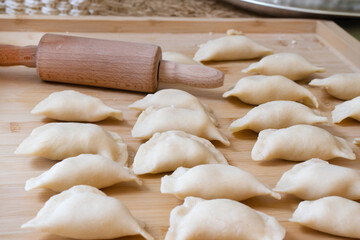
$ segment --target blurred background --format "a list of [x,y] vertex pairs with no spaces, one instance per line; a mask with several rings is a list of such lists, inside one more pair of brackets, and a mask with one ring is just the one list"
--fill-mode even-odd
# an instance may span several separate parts
[[96,15],[109,16],[150,16],[173,17],[209,17],[232,18],[257,17],[280,17],[323,18],[333,20],[355,37],[360,40],[360,0],[0,0],[0,14],[23,15],[47,15],[70,16]]

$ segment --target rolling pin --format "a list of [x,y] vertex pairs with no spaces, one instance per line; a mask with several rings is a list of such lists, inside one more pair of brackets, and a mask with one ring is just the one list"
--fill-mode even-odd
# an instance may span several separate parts
[[0,66],[5,66],[24,65],[28,67],[36,67],[39,77],[45,81],[59,82],[94,86],[120,89],[144,92],[153,92],[157,90],[158,82],[175,83],[184,84],[197,87],[208,88],[220,87],[223,83],[224,74],[220,71],[216,69],[199,65],[189,65],[166,61],[161,60],[162,56],[160,47],[151,44],[106,40],[51,34],[45,34],[40,40],[38,46],[27,46],[23,47],[8,45],[0,45]]

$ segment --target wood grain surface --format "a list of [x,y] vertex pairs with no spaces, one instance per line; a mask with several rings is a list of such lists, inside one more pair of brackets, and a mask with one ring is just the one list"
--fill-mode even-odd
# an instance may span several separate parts
[[[8,18],[0,18],[0,44],[36,45],[45,31],[68,32],[73,35],[116,40],[153,43],[160,45],[163,51],[177,51],[192,57],[199,44],[224,35],[227,28],[235,28],[242,31],[252,39],[278,52],[293,52],[301,54],[316,65],[327,69],[326,73],[316,74],[298,83],[310,89],[316,96],[320,104],[319,110],[326,116],[330,117],[330,112],[335,105],[343,102],[328,95],[323,89],[307,87],[307,83],[313,78],[322,78],[337,73],[360,71],[360,44],[331,22],[325,22],[309,20],[248,20],[235,19],[229,20],[207,19],[151,19],[133,20],[118,18],[88,18],[71,19],[71,24],[66,25],[66,21],[58,21],[53,18],[34,18],[14,19]],[[27,193],[24,189],[25,180],[40,174],[57,162],[41,158],[16,156],[13,153],[19,143],[30,134],[32,129],[52,121],[43,117],[31,115],[30,110],[40,101],[54,91],[71,89],[100,98],[107,104],[124,112],[125,122],[111,119],[98,123],[104,128],[119,133],[128,145],[131,162],[140,144],[145,141],[132,138],[130,132],[140,112],[128,110],[127,105],[145,96],[145,94],[124,91],[74,85],[42,82],[38,77],[34,68],[19,67],[0,67],[0,239],[64,239],[53,235],[20,229],[20,225],[33,218],[46,201],[55,193],[48,190],[34,190]],[[234,61],[210,63],[206,65],[218,68],[225,73],[225,83],[223,87],[215,89],[203,89],[167,84],[160,84],[160,88],[179,88],[193,94],[213,109],[220,123],[220,129],[230,140],[232,146],[226,147],[214,141],[215,146],[225,155],[231,165],[237,166],[253,174],[273,188],[285,170],[289,169],[296,163],[280,160],[263,163],[251,161],[250,152],[257,138],[257,133],[246,131],[232,134],[226,129],[232,121],[245,115],[253,106],[245,104],[234,98],[222,99],[222,93],[234,85],[242,77],[246,75],[240,71],[254,61]],[[164,239],[169,223],[169,213],[176,206],[183,203],[173,196],[160,194],[160,179],[164,174],[140,176],[145,185],[139,187],[134,183],[119,184],[102,190],[108,195],[124,202],[136,217],[146,222],[148,231],[157,239]],[[281,201],[266,197],[256,197],[243,202],[248,205],[275,217],[287,229],[286,240],[318,239],[342,239],[288,222],[300,199],[290,196],[285,196]],[[358,160],[333,159],[331,163],[360,170],[360,148],[352,144],[353,137],[360,137],[360,123],[349,119],[340,124],[323,124],[319,125],[333,134],[345,138],[356,154]],[[125,239],[142,239],[139,237],[130,237]],[[119,30],[116,26],[121,26],[125,27]],[[25,32],[24,26],[30,26]],[[86,32],[88,25],[91,32]],[[107,21],[109,25],[103,23]]]

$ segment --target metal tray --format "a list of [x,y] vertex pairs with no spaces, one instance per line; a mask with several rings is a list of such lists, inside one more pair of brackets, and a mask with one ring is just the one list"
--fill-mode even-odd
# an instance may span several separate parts
[[360,0],[223,0],[225,1],[246,9],[256,12],[273,16],[288,17],[334,17],[341,18],[345,17],[350,18],[360,18]]

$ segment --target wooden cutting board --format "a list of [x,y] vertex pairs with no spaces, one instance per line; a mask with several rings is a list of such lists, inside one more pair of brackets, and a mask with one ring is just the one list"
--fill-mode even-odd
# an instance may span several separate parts
[[[322,78],[337,73],[360,71],[360,43],[330,21],[275,19],[194,19],[152,18],[84,17],[83,18],[19,17],[0,16],[0,43],[24,45],[36,44],[44,32],[54,32],[107,39],[154,43],[160,45],[163,51],[177,51],[193,57],[198,44],[223,36],[228,28],[232,28],[243,31],[247,36],[277,52],[292,52],[301,54],[316,65],[328,69],[325,73],[312,75],[311,78],[298,82],[316,95],[320,104],[319,110],[328,117],[334,106],[342,102],[330,96],[323,90],[306,86],[310,79],[317,77]],[[143,141],[132,138],[130,132],[137,118],[139,112],[126,109],[129,104],[144,97],[145,94],[125,91],[43,82],[37,77],[35,70],[24,67],[9,67],[0,69],[0,239],[64,239],[53,235],[20,229],[20,225],[33,218],[43,205],[54,193],[48,190],[34,190],[27,193],[24,189],[25,180],[34,177],[53,166],[56,162],[40,158],[15,156],[13,153],[19,143],[30,134],[32,129],[52,121],[51,120],[30,114],[30,110],[40,101],[54,91],[70,89],[101,98],[107,105],[124,111],[125,121],[108,120],[98,123],[104,128],[119,133],[128,145],[131,162],[139,146]],[[233,135],[226,129],[232,121],[245,115],[253,106],[242,103],[236,99],[222,99],[222,93],[234,85],[242,77],[246,75],[240,71],[254,61],[231,61],[207,64],[221,70],[226,74],[224,87],[216,89],[200,89],[162,84],[160,88],[177,88],[190,92],[212,108],[220,123],[220,129],[231,141],[230,148],[215,142],[216,147],[224,154],[230,164],[241,168],[252,173],[269,186],[274,187],[282,174],[293,166],[294,162],[278,160],[265,163],[251,161],[250,153],[258,135],[250,131],[244,131]],[[102,190],[108,195],[124,202],[136,217],[146,222],[148,231],[157,239],[163,239],[169,225],[169,213],[176,206],[183,203],[172,196],[160,194],[160,179],[164,174],[141,176],[144,181],[143,187],[132,183],[119,184]],[[286,196],[280,201],[267,197],[256,197],[243,202],[246,204],[275,217],[287,229],[286,240],[318,239],[340,239],[330,235],[309,229],[288,221],[300,200],[291,196]],[[353,120],[347,120],[340,124],[323,124],[319,126],[338,136],[345,138],[352,147],[358,159],[354,161],[335,159],[331,163],[360,170],[360,148],[352,144],[353,137],[360,137],[360,124]],[[141,239],[139,236],[122,239]]]

